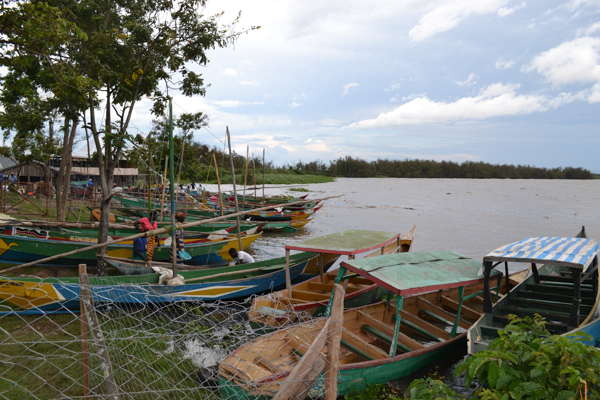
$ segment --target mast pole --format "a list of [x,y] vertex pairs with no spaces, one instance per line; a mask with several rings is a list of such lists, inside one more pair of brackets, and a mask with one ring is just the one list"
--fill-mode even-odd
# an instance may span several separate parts
[[247,145],[247,154],[245,168],[244,190],[243,195],[243,203],[242,203],[245,207],[246,190],[247,182],[248,168],[249,150],[249,145]]
[[[227,138],[228,142],[229,150],[230,161],[232,173],[232,178],[234,194],[235,208],[235,212],[239,214],[239,208],[237,195],[236,186],[235,172],[232,152],[231,148],[231,144],[230,135],[228,127],[226,127]],[[239,248],[240,251],[243,250],[242,246],[241,235],[239,215],[236,217],[237,233]]]
[[266,202],[265,199],[265,171],[266,167],[265,162],[265,148],[263,148],[263,206],[264,206]]

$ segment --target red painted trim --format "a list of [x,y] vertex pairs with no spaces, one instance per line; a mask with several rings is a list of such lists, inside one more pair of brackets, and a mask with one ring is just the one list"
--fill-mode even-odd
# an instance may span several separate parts
[[285,246],[285,250],[294,250],[307,251],[319,253],[330,254],[351,255],[355,255],[380,248],[388,245],[397,240],[401,235],[400,233],[392,238],[382,243],[365,248],[348,251],[330,250],[314,248],[289,245]]
[[[393,293],[401,296],[421,294],[444,289],[451,289],[483,282],[486,281],[484,277],[467,281],[455,282],[446,284],[442,284],[426,286],[401,290],[392,286],[389,284],[371,275],[366,271],[356,268],[344,261],[343,261],[340,266],[358,274],[363,277],[387,289]],[[492,278],[497,279],[497,275]]]

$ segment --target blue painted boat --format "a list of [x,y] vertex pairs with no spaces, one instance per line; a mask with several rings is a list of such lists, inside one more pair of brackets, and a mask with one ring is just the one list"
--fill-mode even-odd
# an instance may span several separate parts
[[[156,273],[140,275],[99,277],[90,277],[91,290],[96,304],[103,305],[135,305],[153,303],[162,303],[237,299],[283,287],[286,281],[286,258],[282,257],[250,264],[192,271],[183,271],[179,273],[185,280],[185,285],[171,286],[167,284],[159,284],[160,274]],[[79,310],[80,302],[78,277],[66,278],[12,278],[0,277],[0,312],[16,313],[23,311],[28,314],[40,314],[71,310]],[[297,282],[312,277],[318,270],[317,262],[320,258],[319,254],[306,252],[291,256],[289,270],[291,278]]]

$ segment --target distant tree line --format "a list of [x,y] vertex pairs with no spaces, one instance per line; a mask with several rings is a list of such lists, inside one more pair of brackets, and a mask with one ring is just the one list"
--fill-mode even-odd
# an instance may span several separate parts
[[315,161],[304,163],[300,161],[292,164],[285,165],[284,168],[300,174],[313,174],[340,177],[384,177],[407,178],[460,178],[485,179],[594,179],[593,175],[588,169],[569,167],[560,167],[551,169],[522,165],[493,164],[482,162],[467,161],[460,163],[449,161],[421,160],[413,160],[409,159],[399,160],[379,159],[375,161],[368,161],[358,158],[347,156],[330,161],[328,165],[321,161]]

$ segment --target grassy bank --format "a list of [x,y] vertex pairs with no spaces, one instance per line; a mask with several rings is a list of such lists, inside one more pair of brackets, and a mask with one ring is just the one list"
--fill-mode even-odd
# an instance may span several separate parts
[[[302,175],[294,173],[266,173],[264,179],[264,183],[270,185],[304,184],[334,182],[336,178],[328,176],[305,174]],[[232,175],[225,175],[221,177],[221,184],[232,184]],[[257,185],[263,185],[263,176],[258,174],[256,182]],[[243,184],[243,174],[241,177],[236,174],[236,183]],[[249,177],[247,181],[247,185],[253,185],[253,181]],[[217,179],[213,179],[208,181],[212,184],[217,184]]]

